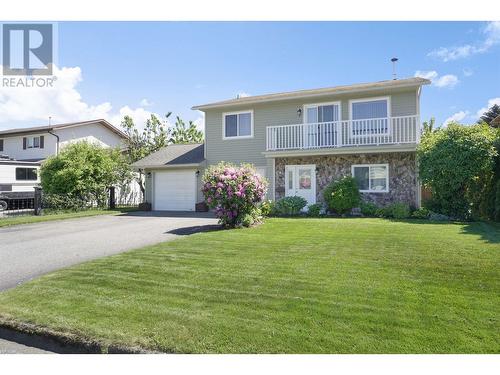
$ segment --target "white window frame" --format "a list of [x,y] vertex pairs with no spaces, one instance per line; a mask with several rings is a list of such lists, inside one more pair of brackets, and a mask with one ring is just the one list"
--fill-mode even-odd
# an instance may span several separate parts
[[304,104],[302,109],[303,113],[303,123],[306,124],[308,119],[307,109],[322,106],[333,105],[337,105],[339,109],[339,119],[335,122],[339,122],[342,121],[342,108],[341,101],[335,101],[331,102],[314,103],[310,104]]
[[[26,147],[27,149],[40,148],[40,136],[28,136],[26,140]],[[35,146],[35,138],[38,138],[38,146]]]
[[[249,109],[251,110],[244,110],[232,112],[224,112],[222,115],[222,139],[225,140],[246,139],[253,138],[254,136],[254,113],[253,109]],[[251,135],[239,136],[240,135],[226,137],[226,125],[225,127],[226,121],[226,116],[230,115],[234,115],[235,115],[250,113],[251,119]],[[237,116],[237,132],[239,132],[239,119]]]
[[370,168],[369,171],[368,179],[369,185],[369,189],[367,190],[360,190],[362,189],[358,190],[363,193],[388,193],[390,189],[389,186],[389,165],[388,163],[382,164],[355,164],[351,165],[351,175],[354,179],[355,174],[354,173],[354,169],[357,167],[386,167],[387,172],[386,179],[386,189],[384,190],[372,190],[370,189],[371,185],[370,178]]
[[[391,120],[392,115],[391,110],[391,96],[381,96],[379,97],[374,97],[354,99],[349,100],[349,128],[351,137],[355,137],[386,136],[391,134]],[[386,100],[387,106],[387,120],[388,118],[387,132],[383,133],[372,134],[366,135],[358,134],[354,134],[353,129],[353,121],[360,121],[361,119],[357,120],[353,120],[353,107],[352,109],[354,103],[365,102],[378,101],[380,100]],[[369,118],[365,120],[370,120]]]

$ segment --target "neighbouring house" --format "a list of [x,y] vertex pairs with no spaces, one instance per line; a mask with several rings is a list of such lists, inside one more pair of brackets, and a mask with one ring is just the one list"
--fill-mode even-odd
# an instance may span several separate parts
[[0,154],[4,154],[14,159],[21,161],[42,161],[48,157],[56,154],[68,144],[84,140],[96,143],[104,147],[124,147],[124,141],[127,137],[124,133],[105,120],[99,119],[95,120],[42,126],[26,128],[19,128],[0,131]]
[[[0,179],[0,191],[7,192],[28,191],[33,192],[33,187],[40,183],[37,172],[35,177],[31,171],[39,168],[45,159],[53,155],[57,155],[63,148],[72,143],[83,141],[95,143],[103,147],[115,147],[124,148],[127,135],[122,132],[104,119],[98,119],[89,121],[58,124],[34,127],[13,129],[0,131]],[[124,203],[136,199],[140,194],[140,188],[135,180],[130,185],[119,187],[119,203]],[[25,176],[23,170],[30,170]]]
[[310,204],[323,201],[323,191],[330,182],[345,176],[354,176],[365,200],[381,205],[397,202],[403,202],[413,206],[420,206],[420,187],[417,170],[416,149],[421,134],[420,111],[421,86],[431,83],[426,78],[402,79],[237,98],[192,107],[205,113],[205,145],[169,146],[136,163],[135,167],[145,171],[147,192],[145,198],[155,210],[194,210],[196,202],[202,201],[201,176],[206,167],[222,161],[237,163],[252,163],[270,182],[268,197],[274,200],[286,196],[302,195]]

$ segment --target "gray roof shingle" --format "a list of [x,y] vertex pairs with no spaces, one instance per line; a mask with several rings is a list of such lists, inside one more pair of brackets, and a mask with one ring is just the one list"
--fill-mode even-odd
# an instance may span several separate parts
[[82,126],[94,124],[100,124],[107,128],[118,135],[122,138],[127,139],[128,137],[127,135],[107,121],[103,119],[96,119],[94,120],[84,121],[67,123],[41,126],[22,128],[17,128],[5,130],[0,130],[0,136],[7,136],[26,135],[32,133],[46,132],[49,131],[67,128],[67,127]]
[[204,144],[176,144],[167,146],[132,164],[133,167],[139,168],[172,167],[189,164],[200,164],[205,160],[204,155]]
[[277,101],[313,97],[324,95],[342,94],[356,92],[403,87],[410,87],[431,84],[430,80],[418,77],[407,78],[394,80],[388,80],[376,82],[364,83],[331,87],[278,93],[243,97],[205,104],[192,107],[195,110],[203,110],[213,108],[218,108],[238,105],[262,103],[263,102]]

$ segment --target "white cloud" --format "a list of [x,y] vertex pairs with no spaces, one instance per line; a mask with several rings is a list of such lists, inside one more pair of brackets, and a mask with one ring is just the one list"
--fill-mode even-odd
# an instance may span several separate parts
[[463,70],[463,74],[465,77],[469,77],[473,75],[473,70],[468,68],[464,68]]
[[499,105],[500,107],[500,97],[496,97],[498,98],[493,98],[489,99],[487,105],[484,107],[483,107],[477,111],[476,115],[478,119],[490,108],[495,104]]
[[444,121],[443,126],[445,126],[452,122],[459,122],[461,121],[469,115],[469,111],[461,111],[459,112],[458,112],[449,117]]
[[442,76],[435,80],[433,83],[437,87],[449,87],[451,88],[455,86],[459,81],[459,80],[456,75],[448,74],[443,76]]
[[426,79],[428,79],[432,81],[438,77],[438,75],[437,71],[423,71],[417,70],[419,71],[416,71],[414,76],[416,77],[420,77]]
[[236,98],[242,98],[251,96],[252,95],[246,92],[242,91],[240,92],[238,92],[236,96],[238,97]]
[[57,78],[52,87],[6,87],[0,86],[0,129],[46,124],[50,115],[53,124],[102,118],[106,119],[118,127],[122,118],[126,114],[132,117],[138,125],[142,125],[146,119],[150,117],[151,112],[141,107],[135,108],[124,106],[116,111],[108,101],[94,105],[89,104],[84,101],[77,89],[77,85],[83,80],[81,68],[77,67],[54,67],[54,74]]
[[149,99],[143,98],[140,102],[139,106],[144,107],[152,106],[154,104],[148,100]]
[[159,118],[161,119],[161,116],[155,113],[148,111],[143,108],[137,108],[133,109],[128,106],[123,106],[116,114],[112,115],[106,117],[106,119],[114,125],[119,126],[124,116],[128,116],[132,118],[137,126],[141,128],[145,123],[151,116],[151,114],[155,114]]
[[448,74],[441,76],[440,77],[437,71],[433,70],[434,71],[416,71],[414,76],[423,78],[431,80],[432,84],[433,85],[440,88],[449,87],[447,88],[452,88],[459,83],[459,79],[456,75]]
[[204,112],[198,111],[199,115],[199,117],[193,121],[197,128],[197,129],[203,131],[201,132],[205,132],[205,116]]
[[441,47],[428,53],[428,56],[434,57],[446,62],[468,57],[477,54],[485,53],[494,46],[500,43],[500,21],[488,22],[482,31],[484,35],[484,39],[475,43],[451,47]]

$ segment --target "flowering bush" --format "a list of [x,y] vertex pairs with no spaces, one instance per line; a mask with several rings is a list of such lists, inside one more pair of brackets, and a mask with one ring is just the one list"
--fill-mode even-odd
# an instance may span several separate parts
[[217,165],[209,167],[204,174],[202,181],[203,185],[202,190],[206,202],[209,207],[214,209],[220,223],[227,227],[246,226],[250,226],[259,221],[260,219],[259,203],[263,200],[267,190],[267,181],[260,176],[251,165],[243,164],[239,167],[226,163],[222,162]]

